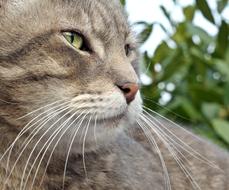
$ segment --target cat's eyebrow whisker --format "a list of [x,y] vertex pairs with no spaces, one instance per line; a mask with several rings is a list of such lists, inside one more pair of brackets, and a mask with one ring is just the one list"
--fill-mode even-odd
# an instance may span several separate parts
[[62,188],[63,187],[62,189],[64,189],[65,185],[65,181],[67,168],[69,158],[71,150],[77,134],[80,128],[81,128],[84,121],[86,117],[90,112],[88,111],[83,117],[80,122],[79,125],[78,129],[77,127],[76,129],[70,143],[67,154],[64,168],[63,180],[63,184]]
[[[221,171],[222,171],[221,169],[212,162],[210,161],[195,150],[189,145],[184,142],[179,138],[172,132],[162,124],[161,123],[160,121],[148,113],[147,111],[143,110],[144,113],[149,117],[153,120],[158,124],[161,126],[158,128],[162,130],[162,127],[164,130],[162,131],[170,133],[166,136],[172,141],[172,142],[176,144],[185,151],[192,156],[202,162],[212,167],[213,168],[217,169]],[[173,138],[175,138],[178,142],[176,142]],[[170,135],[173,137],[172,139],[169,135]],[[181,143],[178,143],[179,141]]]
[[[186,168],[183,162],[181,161],[173,147],[171,147],[171,145],[164,139],[162,134],[156,129],[154,125],[153,125],[154,127],[151,126],[150,120],[147,120],[149,119],[145,117],[141,117],[145,122],[149,128],[149,129],[153,130],[156,135],[160,138],[171,154],[186,176],[190,181],[192,185],[195,189],[201,190],[201,189],[192,176],[190,171]],[[143,114],[142,116],[144,116]]]
[[157,152],[160,159],[161,165],[162,163],[162,168],[164,173],[164,177],[165,181],[166,189],[171,190],[171,185],[169,176],[167,167],[166,166],[165,161],[161,152],[158,146],[156,141],[153,136],[152,134],[150,137],[146,130],[149,130],[142,124],[141,123],[141,122],[137,120],[136,122],[137,122],[140,127],[143,131],[145,135],[150,143],[151,144],[155,147]]
[[[47,162],[46,165],[46,167],[47,168],[51,160],[52,156],[54,152],[54,151],[62,138],[72,125],[77,119],[81,117],[82,113],[78,116],[74,120],[71,124],[66,127],[66,126],[71,119],[81,111],[80,109],[73,114],[62,124],[55,130],[43,146],[37,156],[35,160],[33,165],[35,165],[36,160],[40,157],[39,156],[45,147],[46,145],[46,147],[45,151],[44,151],[42,156],[38,165],[32,182],[31,188],[31,190],[33,186],[41,164],[46,154],[53,142],[60,133],[60,132],[62,133],[53,147]],[[31,172],[31,170],[29,174],[26,175],[28,176],[25,184],[27,183],[29,176]],[[62,130],[65,128],[65,129],[63,132]],[[45,173],[47,169],[45,169]],[[26,188],[26,185],[25,186]]]

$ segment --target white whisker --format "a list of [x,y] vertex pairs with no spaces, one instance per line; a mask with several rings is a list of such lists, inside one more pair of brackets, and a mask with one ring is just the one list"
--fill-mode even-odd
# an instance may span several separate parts
[[[36,136],[39,131],[40,130],[36,131],[33,135],[28,141],[21,151],[17,159],[12,167],[10,172],[8,176],[5,181],[4,186],[3,190],[4,188],[5,190],[5,186],[14,169],[16,166],[22,155],[26,149],[27,147],[35,136]],[[40,129],[45,126],[43,125]],[[65,109],[63,110],[62,111],[62,112],[66,110]],[[44,133],[43,136],[45,135]]]
[[[71,124],[69,124],[68,128],[67,126],[65,130],[58,139],[53,148],[51,152],[47,162],[46,165],[43,176],[42,175],[42,179],[40,183],[40,187],[42,185],[45,175],[45,174],[47,170],[53,154],[57,146],[64,135],[67,131],[77,120],[78,119],[84,114],[83,112],[78,116],[77,117],[77,118],[72,121]],[[73,116],[74,116],[77,114],[75,113]]]
[[86,168],[85,155],[85,148],[86,138],[90,124],[91,120],[93,116],[90,116],[89,120],[88,121],[85,133],[83,140],[82,151],[83,165],[86,178],[87,180],[87,172]]
[[[13,149],[15,145],[19,138],[20,138],[28,131],[39,122],[43,120],[43,119],[47,116],[43,117],[36,122],[31,125],[30,125],[34,120],[35,119],[39,117],[43,114],[46,112],[44,112],[40,114],[35,118],[28,123],[18,135],[15,140],[11,144],[5,152],[0,160],[1,162],[1,160],[7,153],[8,152],[9,152],[7,162],[6,170],[8,171],[9,164],[12,152]],[[24,147],[29,138],[33,135],[34,131],[36,131],[38,127],[42,128],[42,125],[48,122],[49,118],[43,121],[43,122],[33,129],[33,130],[30,134],[24,141],[21,146],[22,147]],[[62,104],[62,106],[59,110],[52,111],[50,115],[56,112],[57,111],[64,109]],[[51,109],[55,109],[55,107],[52,108],[47,111],[53,110]],[[61,106],[61,105],[57,105],[59,106],[55,106],[57,107]],[[17,151],[20,152],[22,151]]]
[[97,138],[96,134],[97,120],[97,115],[95,116],[94,125],[94,138],[96,146],[97,146]]
[[157,144],[157,143],[152,134],[151,135],[150,137],[146,130],[150,130],[148,129],[142,125],[141,124],[138,120],[137,122],[138,124],[143,131],[147,138],[150,143],[155,147],[161,162],[164,173],[164,177],[165,181],[166,189],[171,190],[171,185],[169,176],[167,167],[166,166],[165,161],[161,152]]
[[[190,171],[187,169],[178,156],[174,150],[168,142],[163,138],[163,134],[158,131],[158,130],[155,126],[148,118],[143,115],[142,116],[141,118],[145,121],[145,122],[150,129],[153,130],[156,135],[160,138],[171,154],[177,163],[180,167],[183,172],[190,181],[192,185],[195,189],[201,190],[201,189],[192,176]],[[154,127],[152,127],[151,123],[152,124],[153,124]]]
[[18,120],[22,119],[37,112],[41,110],[56,104],[60,102],[63,102],[65,100],[59,100],[57,101],[56,101],[47,105],[44,106],[32,111],[33,112],[30,112],[23,116],[17,119]]
[[[221,170],[220,168],[203,156],[195,150],[189,145],[184,142],[173,133],[167,128],[162,124],[161,123],[158,119],[154,118],[154,117],[144,110],[143,112],[149,117],[153,120],[157,122],[156,123],[160,125],[159,129],[163,130],[162,129],[162,128],[166,131],[162,131],[165,132],[163,133],[168,132],[170,135],[166,135],[169,139],[183,150],[195,158],[204,163],[216,169]],[[173,139],[175,139],[179,142],[177,142]],[[170,137],[170,136],[171,134],[172,137]],[[153,122],[152,120],[151,122]]]
[[69,158],[73,143],[74,143],[76,136],[79,130],[80,129],[83,122],[86,117],[89,113],[89,110],[83,117],[80,122],[78,127],[76,129],[73,136],[70,144],[69,147],[67,154],[67,155],[64,168],[63,181],[63,188],[61,189],[64,189],[65,185],[65,180],[67,168]]
[[[69,114],[75,109],[73,108],[62,116],[49,127],[42,135],[38,140],[34,146],[27,160],[26,164],[24,168],[23,175],[22,173],[21,186],[20,186],[22,189],[23,185],[23,180],[25,176],[26,171],[30,160],[32,156],[38,145],[48,132],[59,122],[65,117],[67,117],[65,116]],[[63,111],[65,111],[70,108],[69,106]]]
[[[24,188],[25,188],[27,182],[29,178],[30,172],[31,174],[32,169],[36,162],[42,152],[44,153],[43,154],[37,167],[33,180],[31,187],[31,189],[32,189],[35,182],[36,177],[38,173],[40,166],[49,148],[53,142],[59,134],[65,127],[70,120],[79,112],[77,111],[62,124],[56,129],[48,139],[45,144],[44,144],[40,150],[40,151],[37,155],[33,164],[28,174],[27,173],[27,177]],[[51,153],[51,155],[49,159],[47,161],[51,160],[52,154],[54,151],[56,147],[59,143],[60,140],[66,132],[70,127],[68,126],[61,135],[59,139],[56,143]],[[69,111],[72,112],[75,108]],[[43,152],[43,151],[45,147],[46,147],[45,151]],[[50,163],[48,162],[47,166]]]

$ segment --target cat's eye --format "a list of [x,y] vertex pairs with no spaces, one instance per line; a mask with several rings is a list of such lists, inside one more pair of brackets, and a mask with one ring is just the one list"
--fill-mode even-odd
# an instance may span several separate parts
[[127,57],[129,57],[131,53],[133,50],[133,49],[130,44],[126,44],[124,48],[125,48],[125,52]]
[[63,32],[63,35],[68,42],[69,43],[75,48],[79,50],[86,51],[87,51],[87,48],[85,44],[85,40],[84,40],[83,36],[75,32]]

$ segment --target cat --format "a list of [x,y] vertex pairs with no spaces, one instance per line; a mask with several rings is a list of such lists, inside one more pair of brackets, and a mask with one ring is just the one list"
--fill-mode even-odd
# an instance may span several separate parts
[[229,156],[227,152],[181,128],[176,124],[172,122],[143,106],[139,88],[138,43],[128,24],[127,17],[118,0],[7,0],[0,0],[0,190],[7,190],[141,190],[189,190],[193,189],[212,190],[229,190]]

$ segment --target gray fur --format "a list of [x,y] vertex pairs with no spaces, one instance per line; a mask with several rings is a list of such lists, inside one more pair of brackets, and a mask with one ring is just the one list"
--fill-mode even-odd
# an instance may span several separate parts
[[[0,0],[0,190],[20,190],[20,184],[24,189],[43,190],[61,190],[66,159],[70,142],[73,146],[69,156],[64,186],[66,190],[160,190],[166,189],[183,190],[198,189],[196,185],[192,186],[191,182],[195,183],[203,190],[229,190],[229,158],[228,153],[204,140],[199,139],[170,122],[157,120],[145,115],[150,123],[144,122],[141,97],[139,93],[131,104],[127,105],[124,97],[118,86],[127,83],[138,83],[138,57],[136,41],[128,25],[126,16],[118,0],[5,0]],[[72,30],[79,32],[85,36],[93,52],[82,52],[75,49],[64,40],[60,32]],[[50,120],[45,123],[40,131],[35,128],[39,123],[33,126],[17,140],[8,159],[8,154],[3,156],[6,150],[30,121],[41,113],[45,113],[42,119],[49,116]],[[147,134],[154,139],[162,154],[167,168],[171,185],[165,185],[165,173],[158,155],[158,151],[146,137]],[[40,162],[39,152],[44,153],[46,149],[42,149],[58,128],[69,119],[74,125],[68,124],[57,134],[40,163],[34,161],[37,157]],[[173,157],[169,149],[175,146],[180,154],[179,161],[184,162],[183,166],[191,172],[186,176]],[[56,106],[66,103],[69,109],[54,115],[47,115],[52,113],[49,109],[54,101]],[[84,106],[88,113],[80,125],[73,122],[84,111],[80,106]],[[131,56],[126,56],[124,45],[130,44],[132,48]],[[146,126],[149,133],[144,134],[138,125],[140,121]],[[164,135],[174,144],[169,146],[157,133]],[[53,155],[46,171],[46,164],[53,149]],[[75,136],[75,141],[71,141],[77,128],[83,126]],[[27,175],[32,166],[27,185],[25,183]],[[33,180],[38,164],[39,168],[33,185]],[[26,138],[36,133],[29,143]],[[97,120],[96,137],[94,129]],[[54,148],[59,137],[60,143]],[[23,145],[24,141],[28,142],[28,146]],[[195,151],[202,154],[197,156]],[[69,125],[69,130],[64,131]],[[42,107],[43,109],[33,112]],[[190,176],[194,179],[189,181]],[[25,167],[28,161],[27,170]]]

